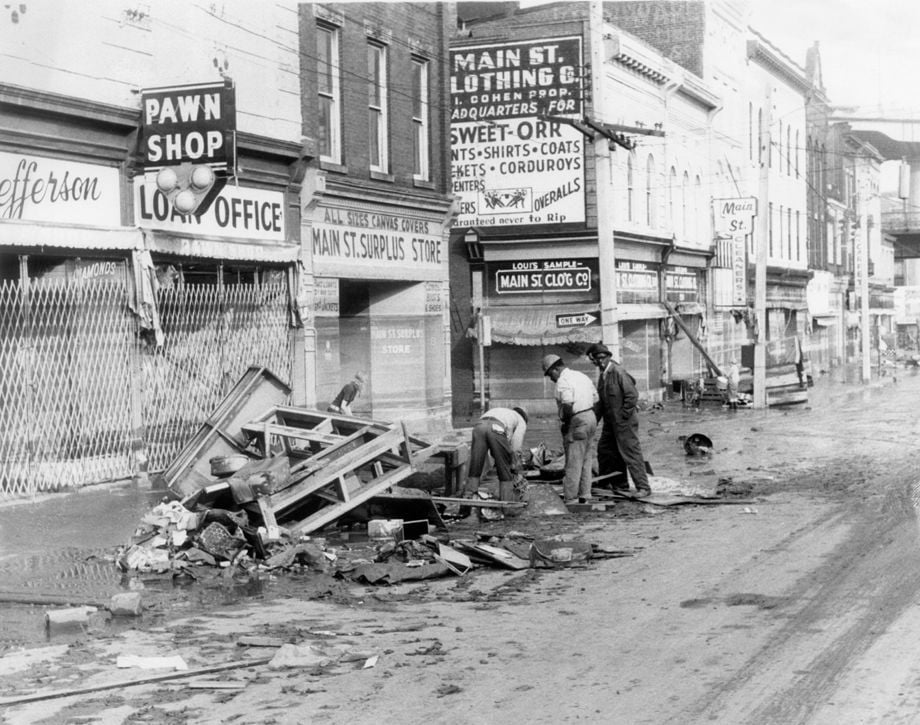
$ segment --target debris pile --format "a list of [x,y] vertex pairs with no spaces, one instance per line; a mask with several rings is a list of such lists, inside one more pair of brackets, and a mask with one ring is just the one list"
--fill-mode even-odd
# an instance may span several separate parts
[[[495,520],[527,503],[496,501],[483,492],[475,499],[432,497],[429,492],[397,485],[420,471],[420,464],[437,455],[443,456],[448,477],[464,463],[454,447],[447,451],[407,434],[404,426],[282,405],[289,391],[278,379],[262,368],[251,368],[162,475],[172,499],[162,502],[145,515],[130,544],[120,551],[116,561],[123,570],[194,576],[194,566],[203,565],[255,571],[308,570],[375,584],[464,574],[478,564],[515,569],[587,561],[592,546],[536,547],[521,535],[495,540],[490,536],[469,540],[451,540],[441,514],[446,505],[459,504],[476,509],[485,520]],[[324,531],[334,523],[337,531]]]

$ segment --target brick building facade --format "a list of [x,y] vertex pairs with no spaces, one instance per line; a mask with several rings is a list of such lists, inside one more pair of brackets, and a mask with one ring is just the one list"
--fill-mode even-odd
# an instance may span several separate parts
[[300,4],[301,86],[305,135],[315,140],[317,153],[304,184],[302,314],[305,321],[307,386],[311,403],[324,407],[356,372],[366,373],[370,383],[353,410],[380,419],[405,419],[414,427],[432,428],[450,423],[450,373],[448,335],[448,235],[451,211],[447,139],[446,48],[454,23],[450,5],[439,3]]

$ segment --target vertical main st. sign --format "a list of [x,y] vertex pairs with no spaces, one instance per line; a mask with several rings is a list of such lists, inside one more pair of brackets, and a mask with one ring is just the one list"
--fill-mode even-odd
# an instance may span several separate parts
[[573,36],[455,48],[451,53],[451,141],[453,192],[461,198],[457,226],[484,227],[581,222],[585,221],[584,172],[584,136],[572,126],[545,119],[549,116],[579,118],[583,115],[582,82],[582,38]]
[[753,197],[738,197],[734,198],[718,198],[712,200],[714,233],[718,239],[731,240],[731,259],[732,279],[731,304],[743,307],[747,301],[747,238],[754,232],[754,221],[757,214],[757,199]]

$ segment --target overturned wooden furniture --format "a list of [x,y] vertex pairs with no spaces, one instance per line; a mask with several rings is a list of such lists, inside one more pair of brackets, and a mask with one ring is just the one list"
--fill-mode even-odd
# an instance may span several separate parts
[[281,523],[294,533],[303,534],[318,530],[416,472],[420,463],[440,452],[438,447],[409,436],[404,425],[377,422],[288,406],[274,406],[261,416],[242,426],[242,432],[249,437],[258,454],[266,458],[282,455],[288,457],[291,475],[284,485],[257,499],[267,523]]
[[241,377],[178,455],[162,473],[162,479],[166,487],[185,496],[212,483],[210,462],[212,458],[239,453],[255,458],[248,450],[248,437],[241,432],[241,426],[271,406],[285,402],[291,393],[291,388],[265,367],[251,366]]

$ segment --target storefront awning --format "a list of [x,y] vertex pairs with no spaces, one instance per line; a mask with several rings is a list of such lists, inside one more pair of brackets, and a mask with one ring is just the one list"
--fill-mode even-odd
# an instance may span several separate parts
[[143,248],[143,236],[139,229],[124,227],[97,227],[80,225],[25,221],[2,221],[0,225],[0,244],[7,246],[55,248],[86,250],[130,250]]
[[195,236],[185,236],[162,231],[143,229],[146,249],[151,252],[184,257],[272,263],[289,263],[297,260],[299,252],[299,244],[289,242],[264,242],[257,240]]
[[627,321],[665,318],[669,316],[667,309],[660,303],[644,303],[640,304],[618,304],[617,309],[616,316],[619,321]]
[[676,304],[676,308],[679,314],[684,315],[701,315],[705,313],[704,307],[699,302],[681,302]]
[[[483,314],[491,319],[491,336],[493,342],[526,346],[557,345],[573,342],[600,342],[602,337],[599,312],[589,304],[584,305],[553,305],[522,307],[495,307],[484,309]],[[580,318],[587,320],[590,324],[573,324]],[[559,317],[570,319],[562,321],[565,326],[560,327],[557,323]]]

